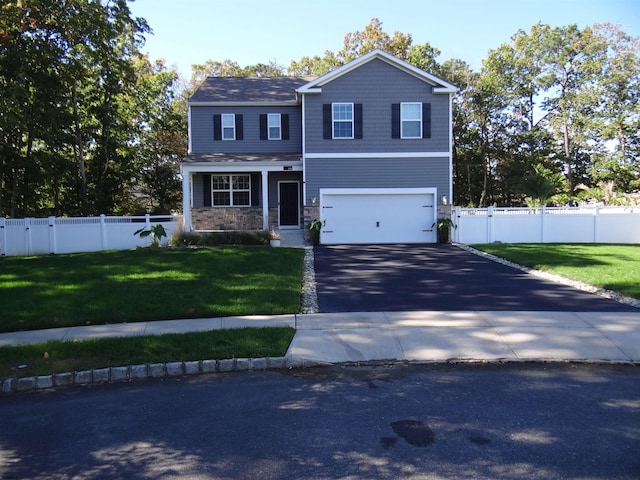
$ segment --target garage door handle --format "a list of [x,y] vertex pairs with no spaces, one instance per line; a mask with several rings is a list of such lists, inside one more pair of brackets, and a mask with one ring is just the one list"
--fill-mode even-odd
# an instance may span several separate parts
[[324,206],[321,208],[325,209],[329,209],[334,207],[332,206]]
[[428,229],[424,230],[421,231],[425,232],[431,232],[434,230],[432,229]]

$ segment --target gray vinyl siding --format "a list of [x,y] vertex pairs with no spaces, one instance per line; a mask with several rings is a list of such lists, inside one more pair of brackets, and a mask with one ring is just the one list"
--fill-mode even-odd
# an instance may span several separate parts
[[269,188],[268,197],[269,207],[278,207],[278,182],[283,181],[299,181],[299,196],[302,201],[302,176],[301,172],[269,172]]
[[319,198],[319,188],[437,188],[438,201],[444,195],[452,199],[449,189],[449,157],[439,158],[370,158],[306,159],[306,195],[305,204],[310,204],[313,197]]
[[[203,189],[203,175],[197,174],[193,175],[191,180],[192,184],[191,188],[192,192],[192,206],[195,208],[199,208],[204,206],[204,202],[203,198],[204,194]],[[210,173],[207,175],[211,175]]]
[[[301,114],[301,109],[295,106],[235,107],[191,106],[191,141],[192,153],[297,153],[302,151]],[[213,115],[224,113],[243,114],[243,140],[226,140],[214,141]],[[289,114],[289,140],[260,140],[260,134],[259,115],[269,113]]]
[[[449,139],[450,120],[449,115],[449,94],[433,94],[431,85],[384,62],[376,59],[322,86],[322,94],[305,94],[306,126],[306,152],[344,153],[377,152],[409,152],[413,151],[434,152],[448,152],[450,148]],[[323,140],[323,118],[322,105],[335,102],[360,103],[363,109],[363,139]],[[419,102],[431,104],[431,139],[392,139],[391,120],[391,104],[403,102]]]

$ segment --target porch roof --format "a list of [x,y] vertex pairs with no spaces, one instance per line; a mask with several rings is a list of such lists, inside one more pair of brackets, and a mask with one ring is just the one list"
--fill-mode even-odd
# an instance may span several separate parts
[[182,160],[181,164],[225,164],[234,163],[289,162],[301,161],[302,153],[208,153],[204,154],[189,154]]

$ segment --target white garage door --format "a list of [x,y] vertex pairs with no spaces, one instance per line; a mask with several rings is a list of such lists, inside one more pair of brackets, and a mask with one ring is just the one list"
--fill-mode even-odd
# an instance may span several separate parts
[[436,189],[432,188],[414,189],[320,189],[321,220],[326,221],[321,234],[321,244],[365,244],[388,243],[434,243],[437,239],[436,228],[431,228],[436,219],[436,209],[435,205]]

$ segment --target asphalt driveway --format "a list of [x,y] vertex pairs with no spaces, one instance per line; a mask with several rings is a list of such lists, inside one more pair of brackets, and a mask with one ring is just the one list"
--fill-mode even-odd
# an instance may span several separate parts
[[391,311],[459,311],[464,310],[487,311],[548,311],[575,312],[596,311],[603,312],[638,311],[632,307],[563,285],[537,278],[519,270],[489,260],[451,245],[431,244],[412,245],[351,245],[319,246],[314,248],[317,292],[321,312]]

